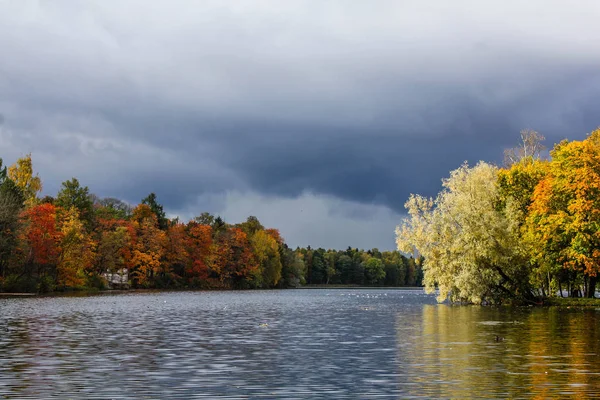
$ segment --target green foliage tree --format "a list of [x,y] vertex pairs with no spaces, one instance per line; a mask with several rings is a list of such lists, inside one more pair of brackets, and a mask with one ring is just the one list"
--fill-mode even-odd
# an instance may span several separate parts
[[383,281],[386,275],[384,264],[380,258],[371,257],[365,262],[363,264],[366,277],[366,282],[371,285],[376,285]]
[[212,224],[212,228],[213,236],[216,238],[222,235],[223,234],[227,233],[228,225],[220,216],[217,216],[214,220]]
[[126,220],[130,218],[132,214],[133,208],[128,203],[116,198],[108,197],[106,198],[97,199],[94,203],[96,216],[99,218],[108,219],[115,219]]
[[250,237],[259,231],[263,230],[265,229],[263,225],[259,222],[258,218],[254,216],[249,216],[246,221],[237,225],[236,226],[246,233],[246,235]]
[[142,204],[148,205],[157,218],[158,224],[159,229],[166,231],[169,225],[169,223],[162,205],[157,201],[157,197],[155,193],[150,193],[146,198],[142,199]]
[[94,218],[93,202],[87,186],[82,187],[77,178],[73,178],[70,180],[63,182],[60,190],[53,204],[69,211],[72,208],[76,209],[79,214],[79,219],[84,222],[85,225],[88,230],[92,229]]
[[347,284],[352,283],[352,277],[353,261],[351,257],[346,253],[342,253],[337,259],[336,268],[340,275],[340,280],[342,284]]
[[326,282],[327,267],[327,263],[324,256],[324,249],[317,249],[312,253],[312,257],[311,284],[322,284]]
[[393,251],[389,252],[383,252],[382,257],[386,274],[384,284],[387,286],[404,286],[406,281],[406,258],[397,251]]
[[283,287],[298,287],[306,283],[305,276],[305,266],[302,253],[299,251],[295,251],[289,248],[285,244],[280,248],[282,253],[281,257],[282,263],[282,278],[281,283]]
[[326,253],[325,257],[326,265],[326,284],[327,284],[337,281],[337,271],[335,267],[337,258],[337,253],[332,251]]
[[2,167],[3,161],[0,157],[0,277],[4,276],[9,263],[9,259],[17,243],[17,233],[19,226],[19,215],[23,206],[24,197],[18,186],[8,177],[6,167]]
[[194,221],[202,225],[205,225],[212,226],[215,220],[214,216],[207,212],[204,212],[198,216],[194,218]]

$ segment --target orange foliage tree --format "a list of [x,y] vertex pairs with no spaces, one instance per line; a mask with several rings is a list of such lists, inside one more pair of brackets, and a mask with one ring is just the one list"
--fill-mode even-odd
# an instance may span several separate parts
[[219,279],[222,285],[238,288],[254,286],[260,272],[248,238],[245,232],[239,228],[229,228],[218,236],[212,248],[210,266],[212,271]]
[[152,211],[148,205],[140,204],[133,210],[133,228],[135,233],[130,260],[132,272],[131,274],[135,285],[143,287],[147,287],[151,285],[153,280],[159,276],[165,270],[161,268],[161,260],[165,254],[166,240],[166,234],[158,228],[158,221],[156,216]]
[[553,261],[566,267],[582,272],[587,280],[587,297],[594,297],[597,275],[600,269],[600,128],[591,133],[585,141],[564,141],[557,145],[551,153],[552,158],[546,178],[539,183],[534,192],[528,221],[533,242],[537,244],[539,253],[544,254]]
[[188,239],[185,225],[180,223],[176,223],[170,225],[167,229],[166,235],[167,239],[166,241],[165,258],[164,263],[166,263],[167,270],[171,273],[173,277],[182,278],[184,274],[185,267],[189,264]]
[[195,286],[204,286],[210,284],[208,281],[209,277],[209,269],[208,265],[211,254],[212,238],[213,233],[211,226],[201,224],[193,221],[188,223],[187,228],[187,251],[189,256],[185,271],[188,282]]

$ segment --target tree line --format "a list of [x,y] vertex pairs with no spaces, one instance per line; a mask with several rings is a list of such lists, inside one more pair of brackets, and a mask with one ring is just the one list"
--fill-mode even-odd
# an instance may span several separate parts
[[443,180],[443,189],[434,199],[412,194],[405,205],[409,215],[396,229],[397,249],[408,252],[417,251],[423,256],[424,284],[428,292],[439,290],[438,299],[469,303],[542,302],[548,297],[565,296],[593,298],[596,292],[597,275],[600,270],[600,128],[589,134],[584,141],[572,141],[564,140],[554,146],[548,157],[544,157],[543,135],[531,130],[521,131],[521,145],[505,151],[505,165],[500,167],[481,161],[473,167],[466,164],[451,172],[449,177]]
[[34,172],[31,155],[26,155],[8,168],[0,161],[0,292],[45,292],[70,289],[105,288],[114,283],[113,276],[124,277],[125,283],[118,287],[151,288],[196,288],[237,289],[297,287],[307,284],[327,284],[419,286],[422,279],[421,267],[411,258],[407,258],[397,251],[384,252],[374,249],[366,251],[350,248],[344,251],[288,247],[278,230],[265,228],[256,217],[251,216],[243,223],[231,224],[206,212],[186,222],[168,217],[154,192],[134,206],[115,198],[101,198],[93,194],[75,178],[63,182],[57,195],[41,197],[42,185],[40,177]]

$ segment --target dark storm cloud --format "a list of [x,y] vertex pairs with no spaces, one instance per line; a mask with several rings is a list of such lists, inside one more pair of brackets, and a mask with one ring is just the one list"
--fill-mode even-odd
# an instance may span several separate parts
[[48,193],[55,193],[62,181],[74,175],[101,196],[116,196],[135,203],[153,190],[171,212],[191,215],[206,209],[238,217],[231,207],[258,210],[301,243],[309,235],[307,226],[293,234],[295,224],[311,216],[272,218],[281,207],[301,207],[299,199],[321,219],[329,212],[329,223],[345,229],[368,214],[379,217],[386,236],[391,234],[388,220],[398,218],[409,192],[432,195],[439,190],[441,179],[465,160],[501,162],[502,150],[515,144],[521,128],[535,128],[546,135],[549,145],[565,137],[579,139],[600,124],[596,99],[600,89],[599,3],[590,0],[567,4],[561,1],[499,2],[460,1],[454,2],[265,1],[91,2],[40,2],[26,1],[0,3],[0,112],[5,118],[0,127],[1,156],[9,162],[31,151]]

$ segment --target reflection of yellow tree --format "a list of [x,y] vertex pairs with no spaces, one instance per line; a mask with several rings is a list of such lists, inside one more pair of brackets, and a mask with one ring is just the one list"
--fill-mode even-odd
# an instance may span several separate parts
[[589,388],[596,385],[596,391],[600,393],[600,385],[599,370],[593,375],[585,372],[593,368],[597,368],[598,362],[597,360],[600,353],[600,330],[597,320],[595,324],[589,324],[581,323],[581,318],[576,318],[584,315],[593,316],[593,311],[588,313],[571,314],[564,328],[568,333],[569,340],[566,342],[567,350],[566,354],[570,354],[573,357],[570,361],[571,367],[568,377],[568,381],[570,388],[573,393],[572,397],[581,398],[587,398]]
[[[575,398],[589,398],[591,390],[598,392],[600,388],[596,382],[598,373],[595,358],[599,350],[599,333],[594,327],[591,332],[586,329],[585,321],[589,318],[595,319],[594,315],[583,313],[574,313],[555,308],[547,310],[537,310],[529,315],[527,323],[528,328],[527,334],[524,338],[527,344],[527,356],[531,391],[536,393],[535,397],[540,399],[560,395]],[[594,375],[587,373],[594,371]]]
[[[421,333],[416,331],[413,348],[415,352],[417,372],[414,379],[426,390],[427,394],[435,397],[468,398],[477,393],[484,393],[494,396],[501,395],[505,389],[505,380],[510,379],[503,370],[501,363],[504,358],[504,343],[496,342],[492,331],[495,326],[480,325],[480,322],[486,322],[485,311],[478,307],[436,305],[424,305]],[[486,327],[490,332],[486,334]]]
[[401,345],[402,356],[408,363],[401,366],[418,388],[411,394],[453,398],[496,397],[511,398],[523,396],[538,398],[562,397],[567,391],[570,396],[585,398],[594,393],[600,393],[600,381],[596,382],[600,369],[594,360],[600,352],[600,327],[589,330],[590,320],[598,325],[598,317],[594,314],[572,313],[556,309],[517,310],[443,305],[436,306],[426,305],[423,309],[422,317],[417,326],[407,329],[401,316],[398,321],[398,340]]
[[[531,393],[535,393],[534,398],[539,399],[550,398],[550,387],[552,383],[553,375],[550,371],[552,348],[551,332],[549,332],[550,326],[556,326],[551,314],[549,319],[547,313],[532,312],[527,320],[528,329],[521,335],[523,347],[527,350],[523,352],[525,356],[524,363],[529,371],[526,371],[530,380],[529,384]],[[540,320],[540,315],[544,315],[547,319],[546,321]]]

